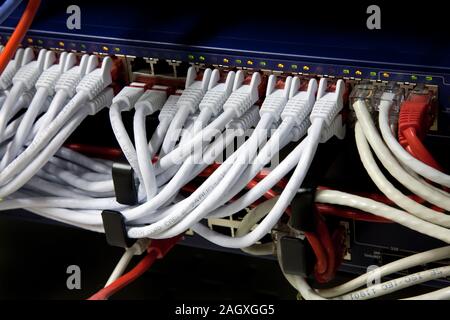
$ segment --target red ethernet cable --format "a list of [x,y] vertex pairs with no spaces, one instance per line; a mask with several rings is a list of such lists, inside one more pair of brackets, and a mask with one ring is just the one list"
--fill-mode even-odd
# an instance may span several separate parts
[[121,290],[144,274],[153,264],[157,259],[162,259],[175,245],[181,238],[181,235],[173,238],[160,240],[152,240],[150,245],[147,251],[147,255],[130,271],[122,276],[112,283],[91,296],[88,300],[106,300],[114,294]]
[[434,119],[434,114],[433,93],[430,91],[413,91],[402,104],[400,109],[398,131],[399,143],[413,156],[424,163],[438,170],[442,171],[441,167],[422,143],[426,133],[432,124]]
[[316,273],[315,277],[318,282],[325,283],[330,281],[334,277],[336,270],[335,266],[336,264],[336,258],[335,245],[332,240],[327,226],[325,222],[321,216],[318,216],[316,220],[317,222],[317,233],[324,249],[326,254],[327,263],[327,267],[325,272],[320,273]]
[[33,21],[37,11],[40,5],[41,0],[30,0],[22,16],[13,33],[7,43],[4,49],[0,55],[0,73],[2,73],[6,67],[10,60],[11,60],[22,41]]

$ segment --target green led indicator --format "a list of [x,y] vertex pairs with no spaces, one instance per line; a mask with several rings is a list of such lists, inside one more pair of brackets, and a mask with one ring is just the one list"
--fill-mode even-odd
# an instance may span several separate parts
[[234,61],[238,64],[242,64],[242,60],[241,59],[237,59]]
[[298,69],[298,65],[294,64],[292,66],[291,64],[291,69],[296,70]]
[[85,44],[81,44],[81,48],[84,49],[86,49],[86,45]]
[[344,69],[343,72],[345,74],[350,74],[350,70],[348,69]]
[[411,80],[415,81],[419,79],[418,78],[416,75],[411,75]]
[[258,64],[260,64],[260,66],[264,67],[268,64],[264,61],[262,61]]
[[37,41],[39,45],[42,45],[44,43],[43,40],[39,40]]
[[426,76],[426,81],[432,81],[433,79],[433,77],[431,76]]
[[201,61],[205,61],[207,59],[203,56],[199,56],[199,60]]
[[377,76],[377,73],[373,71],[371,73],[370,71],[370,76],[374,77]]
[[190,54],[188,56],[189,61],[190,60],[194,60],[195,59],[194,55]]

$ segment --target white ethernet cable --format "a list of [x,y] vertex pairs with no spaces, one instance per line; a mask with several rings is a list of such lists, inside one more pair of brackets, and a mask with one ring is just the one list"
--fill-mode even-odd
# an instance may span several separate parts
[[[250,138],[234,153],[237,157],[230,157],[189,197],[173,206],[168,214],[164,218],[157,222],[148,226],[140,227],[130,228],[128,232],[131,237],[144,237],[136,235],[142,234],[146,237],[162,233],[172,227],[171,233],[179,234],[185,230],[178,232],[179,224],[177,224],[185,215],[198,206],[200,202],[205,201],[211,206],[212,199],[212,190],[215,198],[217,194],[217,188],[223,188],[228,186],[227,181],[235,182],[237,177],[235,173],[244,170],[248,164],[248,158],[252,159],[257,150],[257,147],[262,144],[267,136],[269,129],[274,121],[274,117],[270,114],[264,114]],[[224,110],[238,108],[243,113],[249,109],[251,100],[245,95],[246,100],[241,98],[238,100],[233,97],[234,92],[224,105]],[[256,79],[260,79],[259,74],[255,73],[252,78],[252,82]],[[188,214],[189,220],[182,220],[187,222],[196,215]]]
[[0,90],[3,92],[10,89],[13,83],[13,78],[21,66],[25,65],[32,61],[34,57],[34,54],[31,48],[26,50],[20,48],[16,51],[14,59],[9,62],[5,69],[0,76]]
[[[43,197],[31,199],[25,198],[6,200],[0,203],[0,210],[6,210],[20,207],[27,208],[42,209],[38,214],[45,214],[42,208],[55,207],[79,209],[96,209],[100,208],[105,209],[124,209],[124,206],[116,203],[115,198],[97,199],[87,199],[82,201],[78,201],[79,195],[72,196],[72,198],[67,198],[71,194],[60,194],[61,188],[59,188],[50,190],[50,194],[59,195],[66,198]],[[228,125],[241,129],[235,131],[242,133],[246,130],[246,128],[255,124],[258,114],[258,108],[254,107],[250,113],[246,113],[240,120],[234,121]],[[94,227],[90,224],[84,226],[77,220],[76,225],[91,230]],[[212,144],[211,149],[220,149],[219,142],[218,140]],[[72,159],[75,152],[68,149],[66,150],[70,153],[65,157]],[[217,150],[209,157],[210,162],[214,161]],[[72,222],[68,216],[64,220],[67,224]],[[99,215],[101,211],[95,210],[92,214]],[[46,181],[40,181],[37,185],[39,191],[39,186]],[[36,176],[27,184],[27,185],[36,180]],[[159,197],[164,194],[161,193],[156,196]],[[49,190],[47,185],[45,185],[47,191]],[[68,213],[70,211],[63,211]],[[235,126],[232,125],[236,122]],[[181,188],[182,184],[178,187]],[[234,141],[232,139],[228,141]]]
[[332,288],[320,289],[316,289],[317,294],[325,298],[331,298],[343,295],[366,285],[367,285],[368,280],[375,277],[382,278],[389,275],[418,266],[450,258],[450,246],[446,246],[440,248],[434,249],[419,253],[400,259],[379,267],[366,273],[361,275],[356,278]]
[[[35,84],[36,92],[18,128],[14,138],[8,146],[7,150],[0,163],[0,169],[5,167],[18,153],[23,144],[27,138],[37,117],[42,111],[48,98],[54,95],[56,81],[58,80],[64,69],[68,53],[64,52],[60,56],[58,64],[54,64],[56,60],[55,52],[49,51],[46,54],[42,73]],[[73,58],[73,64],[76,62]]]
[[196,134],[200,132],[209,122],[212,117],[216,117],[222,112],[222,108],[224,104],[232,92],[234,81],[236,74],[234,71],[229,71],[227,75],[226,79],[224,83],[220,83],[220,72],[217,68],[212,71],[207,93],[203,97],[199,105],[200,113],[194,124],[194,129],[193,133]]
[[[260,120],[259,107],[255,105],[245,112],[241,117],[234,119],[229,123],[227,124],[225,132],[215,139],[215,140],[204,152],[202,160],[202,164],[198,164],[195,160],[192,155],[183,163],[183,167],[187,161],[189,165],[192,159],[196,165],[195,169],[186,169],[186,176],[188,176],[190,170],[190,178],[186,182],[186,183],[194,178],[210,165],[214,163],[217,158],[230,144],[234,143],[235,138],[244,136],[247,130],[257,126],[257,125]],[[234,153],[231,157],[237,157]]]
[[98,58],[94,55],[90,56],[86,54],[83,55],[80,60],[79,65],[76,65],[76,55],[73,53],[69,53],[66,59],[63,71],[64,71],[60,76],[55,85],[55,93],[51,103],[45,114],[41,117],[42,119],[41,131],[48,127],[53,120],[61,110],[69,99],[73,98],[76,93],[76,88],[82,78],[96,69],[98,65]]
[[380,191],[389,199],[403,209],[419,218],[438,225],[448,228],[450,227],[450,216],[436,211],[418,203],[412,199],[406,196],[400,191],[394,187],[392,183],[386,178],[378,167],[366,138],[358,121],[355,126],[355,135],[357,147],[361,160],[365,168],[372,180],[377,186]]
[[167,154],[173,150],[180,136],[181,130],[189,115],[194,114],[198,108],[201,100],[207,91],[210,82],[211,72],[212,72],[210,68],[205,69],[201,80],[197,80],[197,74],[195,67],[191,66],[188,70],[185,87],[177,103],[177,111],[169,126],[168,130],[162,145],[161,151],[161,155]]
[[149,142],[149,151],[152,159],[160,149],[169,126],[175,115],[177,110],[177,103],[181,95],[170,95],[164,104],[158,116],[159,123]]
[[416,296],[407,298],[401,300],[450,300],[450,286],[443,288],[432,292]]
[[28,63],[24,65],[17,71],[12,80],[13,85],[0,111],[0,141],[3,137],[4,133],[7,123],[10,119],[12,117],[11,112],[17,100],[23,93],[29,90],[33,89],[35,84],[43,70],[45,59],[46,54],[47,50],[41,49],[38,56],[37,60]]
[[[221,112],[223,112],[223,106],[231,94],[233,89],[234,82],[236,74],[234,71],[229,71],[226,78],[225,83],[219,83],[220,79],[220,73],[218,69],[214,69],[211,75],[208,90],[200,102],[199,107],[200,112],[193,125],[192,136],[200,132],[210,121],[212,117],[218,117]],[[199,162],[201,159],[201,154],[203,143],[199,142],[198,146],[194,146],[195,153],[194,154],[194,161]],[[182,145],[187,141],[180,141],[180,145]]]
[[119,278],[125,271],[131,260],[133,256],[138,255],[142,255],[146,251],[150,244],[151,240],[143,238],[145,239],[139,239],[130,247],[125,249],[125,253],[122,256],[115,268],[106,282],[105,287],[109,285]]
[[[67,192],[67,187],[61,188],[55,188],[44,180],[40,180],[35,176],[24,186],[26,187],[31,184],[36,185],[38,190],[43,186],[49,193],[60,197],[45,196],[30,198],[13,198],[0,202],[0,211],[21,208],[27,209],[30,208],[38,209],[47,208],[59,208],[82,209],[94,210],[93,213],[97,215],[101,213],[100,209],[104,209],[121,210],[127,207],[117,203],[114,198],[94,199],[89,198],[79,202],[80,195],[73,195]],[[246,129],[254,125],[259,116],[257,107],[253,107],[244,116],[239,119],[232,121],[228,126],[234,128],[229,135],[226,136],[225,143],[219,139],[215,141],[209,148],[210,152],[205,151],[205,159],[208,161],[200,171],[201,171],[214,160],[224,147],[233,141],[236,133],[243,134]],[[163,196],[167,199],[171,198],[187,181],[183,183],[183,179],[179,178],[178,186],[172,187],[176,181],[175,179],[161,190],[151,202],[164,204]],[[192,173],[189,168],[186,173]],[[34,180],[39,180],[34,184]],[[60,191],[65,191],[62,195]],[[88,225],[89,230],[92,226]],[[69,149],[71,153],[75,152]],[[79,223],[78,226],[83,227]]]
[[[294,127],[298,129],[301,136],[305,135],[310,123],[308,117],[313,107],[317,90],[317,81],[312,78],[309,82],[307,91],[299,91],[300,87],[300,79],[296,76],[292,81],[292,85],[288,84],[289,79],[286,79],[287,91],[287,96],[274,95],[269,93],[269,87],[275,88],[276,81],[275,77],[270,77],[267,97],[263,104],[261,111],[263,113],[267,112],[265,109],[266,101],[270,102],[269,106],[275,105],[274,100],[283,101],[277,112],[278,115],[283,121],[279,127],[259,153],[257,157],[241,175],[239,179],[218,205],[221,205],[229,200],[241,191],[247,184],[273,157],[279,150],[287,144],[289,136]],[[283,90],[277,90],[279,94]]]
[[88,191],[94,193],[108,193],[114,196],[114,187],[113,182],[109,176],[107,179],[94,181],[87,181],[86,179],[79,176],[71,171],[62,170],[54,165],[50,164],[47,167],[47,171],[55,177],[66,183],[71,186],[75,187],[81,190]]
[[380,136],[374,124],[364,101],[360,99],[356,101],[353,105],[357,118],[366,137],[378,158],[391,175],[399,181],[403,185],[411,191],[429,202],[450,211],[450,197],[442,192],[436,192],[436,188],[431,188],[426,182],[418,180],[418,179],[410,174],[401,166],[397,160],[391,153]]
[[157,184],[152,162],[152,158],[148,148],[148,143],[146,129],[146,117],[151,114],[152,114],[161,109],[167,97],[166,91],[152,90],[147,90],[138,100],[135,105],[136,112],[135,112],[133,125],[136,148],[137,158],[145,189],[147,198],[148,201],[155,196],[157,192]]
[[[217,134],[217,131],[222,129],[233,117],[241,117],[258,99],[258,94],[257,89],[261,79],[259,73],[253,73],[251,81],[249,85],[243,85],[244,79],[244,74],[242,71],[238,71],[235,79],[234,88],[235,90],[227,101],[224,106],[224,112],[206,128],[196,136],[201,142],[203,138],[200,134],[206,132],[208,137]],[[124,212],[123,213],[127,220],[137,219],[152,211],[153,202],[147,202],[140,206]],[[223,165],[215,172],[221,172],[227,170],[230,166]]]
[[[268,214],[278,200],[278,197],[274,197],[273,199],[267,200],[256,207],[248,211],[248,212],[242,220],[239,225],[234,236],[241,237],[248,233],[256,224]],[[241,248],[242,251],[249,254],[258,256],[271,255],[275,252],[274,243],[270,241],[269,243],[259,244],[255,244],[249,247]]]
[[[265,115],[271,116],[273,118],[272,125],[276,123],[280,118],[280,116],[289,98],[291,90],[292,77],[287,77],[285,80],[284,88],[278,89],[276,88],[277,84],[277,77],[273,75],[269,76],[265,99],[260,110],[260,115],[261,119]],[[271,159],[275,153],[277,153],[280,148],[280,143],[283,143],[286,138],[291,132],[294,126],[294,121],[287,123],[282,123],[280,128],[273,134],[268,142],[264,146],[260,153],[267,155]],[[240,178],[241,183],[236,183],[235,188],[237,193],[247,185],[248,181],[242,182],[242,178]],[[254,163],[253,157],[248,154],[246,155],[240,155],[240,157],[244,157],[245,162],[248,157],[248,162],[243,164],[247,166]],[[234,195],[227,195],[226,200],[224,196],[221,201],[225,202],[232,198]],[[263,161],[258,161],[261,157],[258,155],[255,162],[260,163]],[[231,174],[229,171],[227,178],[231,178]],[[310,113],[306,111],[305,113],[305,117]],[[265,162],[260,166],[262,167],[267,163]],[[239,177],[239,173],[234,175]],[[242,162],[242,159],[236,161]],[[250,142],[250,147],[253,147]],[[249,181],[254,177],[252,176]],[[236,187],[236,184],[240,184]]]
[[[180,190],[182,186],[186,184],[188,180],[194,178],[193,173],[195,166],[191,155],[184,163],[172,179],[154,198],[138,207],[123,211],[123,214],[128,221],[139,219],[147,215],[152,213],[163,205]],[[201,166],[197,165],[194,173],[198,174],[205,168],[214,161],[218,153],[218,150],[223,149],[225,146],[234,141],[234,137],[254,125],[257,119],[259,119],[256,107],[251,108],[238,119],[232,121],[229,125],[232,130],[231,134],[225,133],[225,138],[223,135],[216,140],[206,149],[204,159],[203,157],[204,164]]]
[[112,163],[108,164],[103,160],[101,162],[86,156],[70,149],[65,147],[61,147],[55,154],[55,156],[59,157],[68,161],[71,161],[83,167],[88,168],[95,172],[111,175]]
[[244,71],[239,70],[236,74],[232,93],[223,106],[223,112],[205,128],[197,134],[187,143],[180,145],[168,154],[158,160],[155,166],[156,175],[168,169],[173,165],[180,164],[194,151],[193,148],[200,145],[208,141],[220,131],[233,119],[241,116],[252,106],[257,102],[259,98],[258,87],[261,82],[261,75],[257,72],[253,73],[250,84],[244,84],[245,76]]
[[[90,100],[93,101],[100,95],[105,88],[111,84],[111,71],[112,61],[110,57],[105,57],[100,68],[96,69],[84,77],[77,86],[77,92],[75,95],[51,123],[48,127],[41,129],[27,148],[12,161],[0,174],[0,185],[4,185],[16,174],[22,170],[28,165],[34,161],[34,157],[42,150],[47,142],[52,139],[61,127]],[[85,112],[83,112],[84,116],[88,116],[90,109]]]
[[[113,93],[111,88],[107,88],[101,92],[92,100],[81,106],[80,110],[77,110],[73,116],[69,118],[68,124],[62,124],[59,132],[52,136],[52,140],[47,142],[47,146],[40,149],[41,152],[25,167],[18,171],[13,171],[9,181],[0,187],[0,198],[3,198],[18,190],[20,188],[31,179],[33,175],[37,172],[47,163],[49,158],[52,157],[65,141],[67,138],[88,115],[94,115],[102,108],[110,106],[112,101]],[[21,155],[25,154],[26,150],[37,140],[35,139]],[[12,165],[10,164],[2,173],[3,173]]]
[[[408,287],[436,279],[443,278],[450,275],[450,266],[441,267],[418,272],[405,276],[378,284],[373,285],[367,288],[356,291],[332,298],[330,300],[364,300],[371,299],[398,291]],[[295,288],[297,289],[302,297],[307,300],[329,300],[316,293],[302,277],[295,275],[290,275],[283,272],[286,278],[291,284]]]
[[[246,208],[264,195],[266,191],[274,186],[277,182],[288,174],[299,162],[304,150],[307,141],[305,139],[277,166],[263,179],[254,187],[242,196],[231,203],[215,209],[208,217],[213,218],[218,218],[225,217],[240,211]],[[339,114],[333,121],[331,125],[323,129],[319,142],[324,143],[336,135],[340,139],[345,138],[345,128],[342,124],[342,118]],[[297,128],[298,132],[293,140],[294,141],[298,141],[304,134],[303,128]],[[306,127],[310,121],[308,120],[302,127]],[[253,163],[250,167],[250,171],[254,165]]]
[[[233,162],[233,164],[220,183],[216,185],[214,191],[210,192],[205,200],[181,222],[171,230],[171,234],[181,233],[183,228],[187,229],[206,215],[216,207],[224,203],[230,199],[247,185],[248,181],[239,179],[244,170],[252,163],[256,155],[257,149],[268,135],[267,131],[279,118],[288,100],[291,88],[292,78],[286,77],[284,88],[276,89],[277,77],[273,75],[269,77],[266,97],[260,110],[260,115],[261,119],[251,137],[247,140],[245,148],[239,148],[231,159],[227,159],[223,165]],[[295,120],[283,122],[278,130],[272,136],[263,148],[260,154],[275,153],[279,151],[279,144],[283,142],[294,126]],[[231,195],[227,194],[228,189],[234,185],[236,186],[237,191]],[[310,110],[305,110],[304,114],[304,118],[306,118]],[[165,237],[169,235],[168,234],[158,235]],[[265,166],[265,161],[261,166]],[[261,158],[258,155],[257,159]]]
[[381,100],[379,106],[379,127],[383,138],[388,147],[401,163],[418,174],[434,182],[445,186],[450,187],[450,175],[441,172],[417,159],[410,154],[402,147],[394,136],[389,126],[389,115],[392,105],[389,101]]
[[450,243],[450,230],[418,218],[406,212],[389,206],[371,199],[366,198],[334,190],[321,190],[316,193],[316,202],[347,206],[361,210],[390,220],[400,224],[410,229],[429,236],[433,238],[438,239],[446,243]]
[[227,130],[212,143],[207,147],[202,158],[202,164],[197,163],[192,155],[186,159],[186,160],[172,179],[166,186],[161,193],[168,194],[163,201],[168,202],[171,196],[174,196],[181,187],[193,179],[216,160],[218,155],[232,143],[234,142],[235,137],[242,136],[249,128],[256,126],[259,120],[259,109],[257,106],[253,106],[242,117],[232,120],[227,126]]
[[141,97],[144,92],[144,84],[132,83],[131,85],[123,88],[114,98],[109,111],[110,122],[115,136],[120,146],[123,153],[131,167],[132,167],[142,186],[144,185],[138,162],[136,151],[122,120],[121,112],[129,111],[134,107],[137,100]]
[[278,221],[296,194],[304,179],[312,161],[317,148],[320,141],[323,127],[330,126],[343,107],[343,97],[345,86],[343,80],[338,80],[335,92],[326,92],[327,88],[327,78],[321,78],[317,95],[317,100],[310,115],[310,119],[312,124],[308,131],[308,135],[305,140],[305,144],[304,151],[296,168],[289,181],[281,194],[279,199],[270,212],[253,231],[240,238],[232,238],[211,230],[200,223],[197,224],[191,228],[201,236],[218,245],[231,248],[238,248],[249,247],[267,234]]

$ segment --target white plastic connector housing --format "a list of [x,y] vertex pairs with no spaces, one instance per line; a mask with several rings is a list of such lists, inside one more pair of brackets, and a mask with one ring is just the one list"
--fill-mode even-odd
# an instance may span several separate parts
[[159,121],[166,120],[166,119],[170,121],[173,119],[178,109],[177,103],[180,97],[179,95],[170,95],[162,107],[158,117]]
[[314,122],[315,119],[323,119],[328,127],[330,126],[335,117],[339,114],[343,107],[343,97],[345,89],[345,85],[343,80],[338,80],[336,84],[336,88],[335,92],[326,92],[327,86],[327,79],[323,77],[320,81],[317,96],[317,100],[315,104],[311,113],[310,118],[311,122]]
[[[51,56],[47,56],[47,50],[41,49],[38,56],[37,60],[33,61],[23,66],[19,69],[15,75],[12,80],[13,84],[20,83],[24,84],[25,90],[29,90],[34,87],[39,77],[43,71],[46,64],[50,64],[52,62],[46,60],[51,58]],[[53,64],[55,59],[53,53]]]
[[307,117],[299,126],[297,125],[295,125],[292,129],[291,134],[292,132],[292,140],[290,141],[296,142],[298,141],[305,136],[307,132],[309,127],[311,126],[311,122],[310,121]]
[[300,80],[297,76],[292,81],[291,87],[289,95],[289,99],[284,108],[281,114],[281,119],[284,121],[290,118],[294,120],[297,126],[301,126],[304,121],[310,114],[315,102],[315,96],[317,89],[317,81],[314,79],[310,79],[307,90],[305,91],[300,91]]
[[33,88],[29,90],[24,92],[19,99],[22,100],[21,104],[27,108],[29,108],[28,107],[33,99],[33,98],[36,93],[36,90],[33,86]]
[[0,90],[7,90],[12,84],[12,82],[13,78],[21,66],[22,65],[22,61],[24,57],[24,49],[20,48],[16,51],[16,53],[14,59],[10,61],[9,62],[3,72],[1,73],[0,78]]
[[321,134],[320,143],[324,143],[326,142],[334,136],[335,136],[341,140],[345,138],[346,130],[346,128],[342,120],[342,114],[341,116],[340,114],[335,117],[330,126],[327,126],[323,129]]
[[277,122],[280,118],[281,114],[285,107],[288,101],[292,82],[292,77],[288,76],[285,81],[285,85],[283,89],[276,89],[277,81],[277,77],[274,75],[270,75],[268,81],[266,93],[266,97],[261,107],[260,111],[260,115],[266,114],[270,114]]
[[165,102],[167,97],[167,93],[165,91],[155,90],[148,90],[144,92],[144,93],[139,99],[136,103],[135,108],[139,108],[144,106],[149,108],[150,109],[152,114],[161,109],[163,106]]
[[188,108],[189,112],[192,114],[196,112],[203,97],[207,91],[212,71],[209,68],[204,70],[203,76],[201,81],[195,80],[197,78],[197,74],[194,67],[190,67],[188,70],[185,89],[177,103],[179,107]]
[[223,107],[224,111],[233,110],[235,114],[235,117],[240,117],[251,107],[259,100],[259,96],[258,87],[261,82],[261,75],[256,71],[252,76],[251,81],[249,85],[242,85],[245,79],[245,75],[243,71],[239,70],[236,74],[232,93],[225,103]]
[[113,90],[112,88],[106,88],[97,96],[86,104],[86,107],[89,108],[89,115],[94,115],[104,108],[109,107],[111,106],[113,99],[114,95]]
[[221,112],[221,111],[224,104],[231,94],[232,92],[234,81],[236,75],[237,74],[233,71],[228,72],[227,77],[225,83],[219,83],[220,78],[220,74],[219,70],[215,69],[212,73],[208,90],[201,101],[199,105],[199,110],[209,109],[215,117]]
[[139,98],[143,95],[144,91],[144,88],[142,87],[131,86],[132,84],[129,86],[127,86],[122,89],[112,100],[113,104],[117,104],[119,105],[121,110],[124,111],[130,111],[135,105]]
[[64,73],[60,77],[57,82],[55,86],[55,90],[57,91],[61,90],[65,91],[68,97],[73,97],[76,92],[76,88],[79,83],[86,72],[89,60],[89,55],[83,55],[78,66],[74,66],[75,61],[76,57],[74,53],[69,53],[64,68]]
[[[95,98],[98,95],[107,87],[112,83],[111,71],[112,67],[112,59],[109,57],[105,57],[102,62],[101,67],[94,70],[84,76],[79,83],[76,88],[77,93],[83,92],[86,93],[91,100]],[[88,65],[89,68],[89,62]]]
[[[68,62],[68,58],[69,54],[67,52],[63,52],[60,56],[58,64],[54,64],[47,68],[44,67],[44,70],[39,78],[36,83],[36,89],[43,88],[47,90],[47,94],[51,96],[54,94],[57,81],[63,73],[65,67]],[[71,67],[76,63],[73,55],[69,63],[71,63]],[[48,56],[50,54],[54,56],[54,53],[49,51],[47,54]],[[51,58],[46,62],[48,63],[52,58]]]
[[253,106],[248,110],[240,117],[234,119],[226,125],[227,129],[234,130],[239,130],[243,133],[247,130],[251,128],[256,126],[260,119],[259,109],[257,105]]

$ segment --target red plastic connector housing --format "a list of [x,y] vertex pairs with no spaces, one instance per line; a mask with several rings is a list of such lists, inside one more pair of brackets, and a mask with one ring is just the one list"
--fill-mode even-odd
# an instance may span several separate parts
[[148,249],[147,248],[148,253],[152,252],[152,251],[156,253],[157,259],[161,259],[182,239],[182,235],[167,239],[156,239],[152,240]]
[[422,91],[422,92],[413,91],[408,97],[408,99],[403,102],[400,109],[398,133],[399,137],[399,141],[404,147],[407,143],[406,139],[404,136],[403,132],[410,128],[414,128],[418,137],[422,140],[425,136],[427,132],[434,122],[434,116],[436,109],[434,102],[433,93],[427,90],[426,92]]

